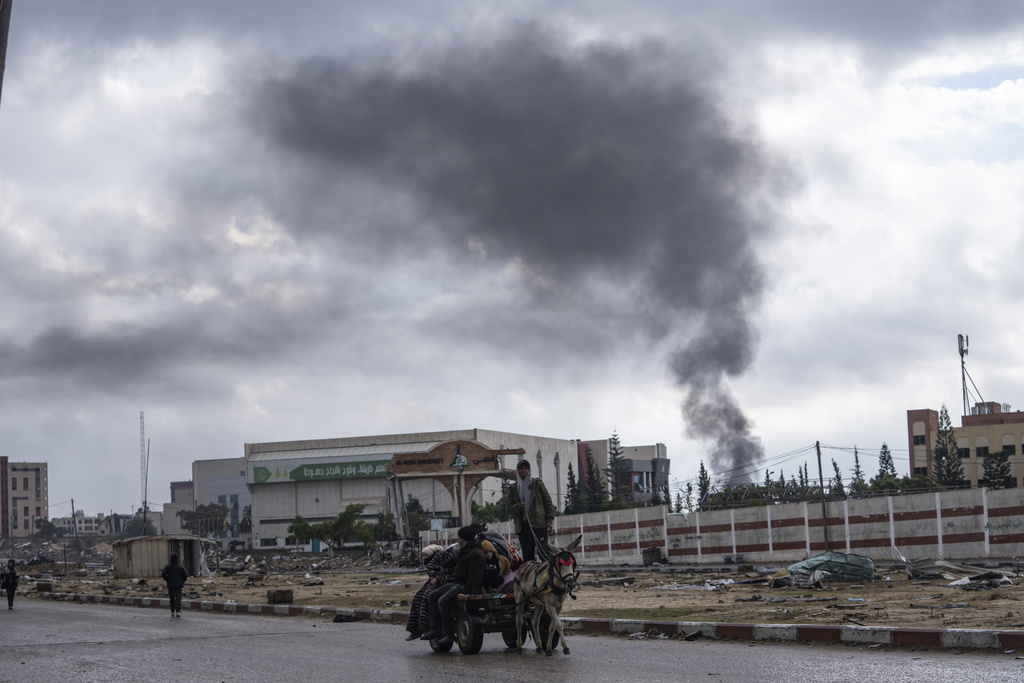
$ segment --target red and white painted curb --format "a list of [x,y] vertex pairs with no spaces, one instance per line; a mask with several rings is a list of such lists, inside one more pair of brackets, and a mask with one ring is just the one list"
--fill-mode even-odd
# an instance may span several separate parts
[[[684,637],[700,632],[701,638],[755,641],[827,642],[930,647],[1000,649],[1024,649],[1024,630],[938,629],[891,627],[820,625],[746,624],[582,618],[564,616],[561,621],[567,630],[581,633],[619,635],[644,632]],[[318,616],[342,615],[360,619],[403,624],[409,617],[409,611],[271,604],[254,604],[182,599],[182,609],[226,613],[289,616],[313,615]],[[169,608],[169,598],[55,593],[38,593],[41,598],[69,602]]]
[[698,630],[703,638],[766,641],[835,642],[908,646],[1019,649],[1024,647],[1024,631],[969,629],[936,629],[889,627],[823,625],[748,624],[600,619],[562,617],[564,626],[578,632],[601,634],[623,634],[652,631],[669,636],[693,636]]

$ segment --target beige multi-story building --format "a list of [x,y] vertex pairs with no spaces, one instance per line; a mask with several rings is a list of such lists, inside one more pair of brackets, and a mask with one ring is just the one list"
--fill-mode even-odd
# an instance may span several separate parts
[[[961,457],[965,479],[970,482],[971,487],[985,486],[984,459],[988,454],[1003,451],[1008,452],[1011,471],[1010,479],[1003,484],[1003,488],[1024,487],[1024,458],[1021,453],[1024,440],[1024,412],[1003,412],[1002,405],[994,402],[976,403],[971,414],[962,416],[960,428],[953,426],[958,452]],[[933,455],[938,430],[939,412],[929,409],[907,410],[907,420],[911,475],[934,476]]]
[[36,519],[48,519],[48,486],[47,463],[35,462],[10,462],[7,456],[0,456],[0,525],[0,538],[24,538],[36,533]]

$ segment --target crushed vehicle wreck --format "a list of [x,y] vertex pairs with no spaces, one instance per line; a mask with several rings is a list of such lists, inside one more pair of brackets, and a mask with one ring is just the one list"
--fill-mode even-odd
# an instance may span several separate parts
[[847,583],[874,582],[876,575],[873,562],[869,557],[832,551],[828,551],[821,554],[791,565],[769,578],[770,587],[796,586],[801,587],[821,587],[822,582],[843,582]]

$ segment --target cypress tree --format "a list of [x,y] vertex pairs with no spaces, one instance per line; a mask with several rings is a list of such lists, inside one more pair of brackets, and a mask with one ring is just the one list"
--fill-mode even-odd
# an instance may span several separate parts
[[892,455],[887,443],[883,442],[882,446],[879,453],[879,478],[889,475],[895,478],[896,472]]
[[711,488],[711,478],[701,460],[699,468],[697,487],[698,501],[698,509],[704,509],[705,504]]

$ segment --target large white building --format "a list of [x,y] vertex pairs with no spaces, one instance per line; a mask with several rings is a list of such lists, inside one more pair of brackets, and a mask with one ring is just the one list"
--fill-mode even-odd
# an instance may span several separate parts
[[397,499],[404,503],[411,495],[436,516],[450,516],[469,521],[468,501],[484,504],[497,501],[501,492],[500,476],[510,476],[519,457],[526,457],[532,463],[534,475],[544,480],[559,511],[564,507],[568,463],[577,459],[577,444],[575,440],[540,437],[478,429],[269,443],[245,444],[245,479],[252,496],[253,543],[258,547],[287,545],[287,527],[300,515],[312,524],[334,518],[351,503],[364,504],[364,517],[395,508]]

